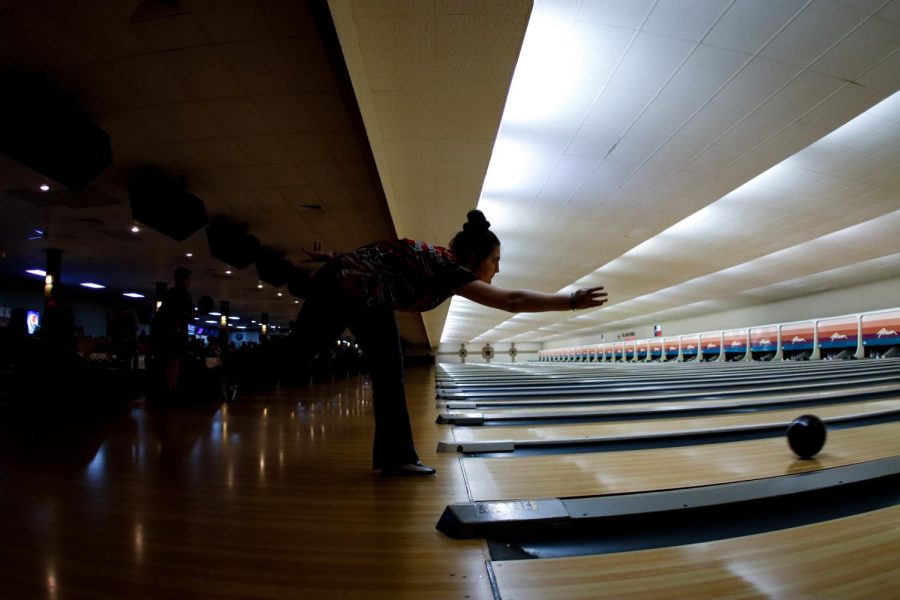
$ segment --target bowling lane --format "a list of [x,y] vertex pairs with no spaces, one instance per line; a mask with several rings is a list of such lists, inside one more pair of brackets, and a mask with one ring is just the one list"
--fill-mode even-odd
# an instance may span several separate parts
[[900,505],[856,515],[789,529],[716,541],[656,549],[568,558],[510,561],[494,561],[489,564],[502,600],[631,599],[712,598],[897,598],[897,558],[900,554]]
[[654,382],[682,380],[701,381],[712,381],[740,377],[769,376],[776,375],[788,377],[793,375],[891,371],[900,370],[900,359],[885,359],[876,361],[824,361],[761,363],[695,363],[593,364],[571,365],[571,372],[564,375],[553,375],[542,372],[536,366],[518,367],[513,371],[490,377],[468,377],[462,374],[450,377],[437,376],[438,388],[456,388],[457,392],[474,392],[501,388],[556,387],[572,384],[582,385],[612,383],[617,381],[636,382],[647,380]]
[[801,473],[875,460],[900,455],[900,427],[896,422],[830,431],[824,449],[812,460],[799,460],[790,450],[784,436],[739,442],[628,451],[517,457],[513,459],[460,458],[465,471],[470,501],[546,498],[564,498],[655,491],[720,484]]
[[524,397],[499,400],[452,401],[444,404],[449,410],[460,409],[475,409],[484,410],[517,407],[557,406],[561,407],[593,404],[602,405],[630,402],[643,402],[703,399],[713,400],[732,397],[736,398],[769,395],[786,392],[793,393],[804,392],[824,395],[847,394],[857,395],[869,391],[880,393],[900,390],[900,374],[888,376],[881,376],[852,381],[838,380],[787,385],[777,385],[732,389],[720,389],[713,391],[702,389],[684,392],[642,392],[623,395],[609,394],[600,394],[592,396],[568,397],[559,398],[552,395],[539,398]]
[[614,383],[486,389],[473,392],[453,392],[441,394],[441,399],[447,402],[460,401],[474,401],[510,399],[516,401],[527,398],[534,399],[548,399],[577,396],[603,395],[608,394],[631,395],[645,394],[654,392],[663,393],[674,390],[685,391],[692,390],[710,392],[717,390],[742,389],[749,390],[768,385],[818,385],[824,382],[833,381],[840,383],[895,380],[900,376],[900,372],[893,370],[867,370],[850,373],[834,373],[800,374],[790,377],[773,374],[750,377],[731,378],[714,382],[691,379],[684,379],[677,381],[651,380],[645,383],[622,381]]
[[570,419],[588,420],[593,419],[605,419],[628,416],[674,415],[678,413],[705,412],[718,412],[789,405],[800,408],[805,404],[820,403],[845,400],[884,399],[897,395],[898,389],[896,384],[862,387],[854,387],[849,391],[842,389],[802,393],[763,395],[751,394],[735,399],[724,399],[713,396],[704,399],[684,402],[650,402],[599,404],[584,406],[551,407],[484,410],[480,412],[462,411],[449,411],[438,415],[441,423],[479,424],[488,423],[499,425],[505,423],[515,423],[519,421],[548,421]]
[[[786,427],[801,411],[797,408],[711,416],[616,422],[596,423],[584,425],[549,425],[526,427],[454,427],[451,432],[453,438],[440,443],[438,449],[444,451],[456,451],[461,444],[464,452],[479,452],[479,446],[496,447],[497,442],[508,441],[515,447],[575,444],[650,439],[664,437],[717,434],[781,427]],[[812,412],[828,423],[900,413],[900,394],[890,399],[842,404],[803,406],[802,412]]]

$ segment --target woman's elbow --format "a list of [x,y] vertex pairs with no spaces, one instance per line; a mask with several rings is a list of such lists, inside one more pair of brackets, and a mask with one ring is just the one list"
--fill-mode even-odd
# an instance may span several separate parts
[[511,313],[516,313],[523,312],[525,305],[525,298],[523,294],[516,292],[514,292],[509,294],[502,306],[499,308]]

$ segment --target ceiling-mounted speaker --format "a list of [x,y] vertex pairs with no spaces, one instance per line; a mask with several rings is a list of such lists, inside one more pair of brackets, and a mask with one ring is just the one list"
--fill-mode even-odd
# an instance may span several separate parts
[[201,228],[207,225],[208,219],[203,202],[195,196],[187,192],[185,179],[165,173],[161,168],[153,166],[144,166],[135,171],[128,180],[128,187],[133,219],[176,240],[184,240]]
[[260,247],[260,242],[256,237],[247,233],[246,226],[239,224],[224,218],[219,217],[211,220],[206,232],[211,255],[215,258],[238,269],[246,268],[255,261]]
[[74,190],[81,190],[112,163],[112,156],[109,135],[77,109],[77,93],[63,93],[33,74],[6,71],[0,74],[0,132],[0,151],[20,163]]
[[294,266],[287,281],[288,291],[294,296],[300,298],[306,298],[311,287],[311,278],[309,272],[303,269]]
[[269,284],[275,287],[283,286],[288,280],[294,268],[292,264],[284,258],[284,253],[264,246],[259,251],[256,260],[257,273],[260,280]]

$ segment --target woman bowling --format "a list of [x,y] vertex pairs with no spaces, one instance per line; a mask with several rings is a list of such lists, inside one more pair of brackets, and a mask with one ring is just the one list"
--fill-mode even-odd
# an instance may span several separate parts
[[432,476],[436,470],[421,463],[415,449],[405,396],[402,349],[394,311],[422,312],[435,308],[454,294],[486,306],[516,313],[584,309],[602,306],[608,299],[602,287],[578,290],[570,294],[551,294],[528,290],[510,290],[492,286],[491,281],[500,270],[500,243],[482,212],[474,210],[468,213],[467,222],[446,248],[407,239],[377,242],[343,255],[329,256],[309,253],[313,258],[327,258],[327,263],[315,273],[310,290],[291,332],[291,346],[296,357],[305,362],[334,341],[348,327],[367,356],[372,381],[375,424],[373,467],[387,475]]

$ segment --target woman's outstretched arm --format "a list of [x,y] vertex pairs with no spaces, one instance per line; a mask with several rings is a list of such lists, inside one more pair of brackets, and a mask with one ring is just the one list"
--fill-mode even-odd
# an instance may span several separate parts
[[482,281],[477,280],[457,288],[454,293],[480,304],[514,313],[529,312],[559,311],[591,308],[601,306],[607,302],[607,294],[602,286],[588,289],[580,289],[571,293],[550,294],[531,290],[511,290],[496,287]]

